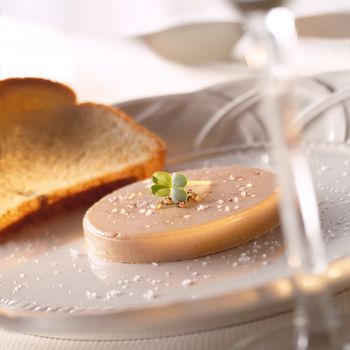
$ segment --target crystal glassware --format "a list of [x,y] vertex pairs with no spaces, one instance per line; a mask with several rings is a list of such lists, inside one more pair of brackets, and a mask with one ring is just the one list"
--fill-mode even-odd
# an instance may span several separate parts
[[321,230],[317,202],[310,171],[301,143],[301,132],[295,120],[296,112],[296,103],[294,87],[296,76],[294,61],[297,38],[293,13],[284,6],[283,0],[231,0],[244,15],[246,28],[255,42],[251,49],[246,52],[246,60],[249,66],[261,68],[262,74],[259,91],[263,96],[263,112],[269,121],[268,125],[273,143],[272,152],[280,188],[280,213],[283,236],[286,247],[287,260],[295,293],[295,305],[292,324],[288,328],[273,330],[268,333],[250,337],[235,345],[231,349],[293,349],[297,350],[318,349],[350,349],[348,332],[349,320],[339,316],[332,301],[331,295],[325,279],[328,266]]

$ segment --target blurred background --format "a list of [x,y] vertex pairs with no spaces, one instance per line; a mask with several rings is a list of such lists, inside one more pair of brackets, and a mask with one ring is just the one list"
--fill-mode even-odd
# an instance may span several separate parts
[[[241,55],[249,41],[244,35],[240,17],[227,0],[98,0],[0,0],[1,17],[0,32],[0,61],[2,78],[17,76],[37,76],[65,82],[75,89],[80,101],[89,100],[110,103],[141,97],[192,91],[221,82],[248,77],[252,74],[245,66]],[[301,38],[297,65],[300,75],[311,75],[328,71],[350,69],[350,0],[295,0],[290,5],[297,17],[297,26]]]

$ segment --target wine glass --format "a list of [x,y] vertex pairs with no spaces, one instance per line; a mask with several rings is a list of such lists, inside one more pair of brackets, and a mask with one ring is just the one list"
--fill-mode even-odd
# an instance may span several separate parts
[[231,349],[295,349],[299,350],[314,349],[350,349],[350,322],[345,317],[341,318],[334,307],[325,277],[328,266],[321,230],[316,198],[309,167],[300,142],[301,134],[299,127],[293,121],[296,112],[294,92],[295,72],[293,63],[294,49],[297,39],[294,17],[291,11],[284,7],[284,0],[232,0],[244,15],[247,30],[255,40],[255,45],[246,55],[247,65],[263,67],[263,77],[260,90],[263,95],[263,114],[269,118],[269,128],[274,144],[272,153],[280,186],[280,214],[283,235],[286,247],[287,259],[295,294],[295,305],[292,324],[286,328],[272,331],[268,333],[248,338],[237,344]]

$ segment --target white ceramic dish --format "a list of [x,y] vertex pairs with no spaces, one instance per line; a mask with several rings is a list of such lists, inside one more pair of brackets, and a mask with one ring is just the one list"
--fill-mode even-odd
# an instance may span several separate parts
[[[0,245],[0,319],[5,327],[16,330],[67,338],[114,339],[126,339],[186,333],[240,323],[285,310],[291,305],[291,287],[286,279],[288,272],[283,254],[283,247],[279,230],[270,233],[265,237],[241,247],[200,259],[160,264],[118,264],[95,261],[86,256],[81,223],[84,208],[50,218],[39,223],[29,225]],[[350,269],[347,263],[350,258],[350,225],[348,216],[350,203],[350,147],[345,145],[320,145],[307,147],[316,185],[328,255],[332,265],[329,278],[337,291],[350,286]],[[263,147],[238,148],[225,149],[211,149],[196,155],[181,158],[176,164],[170,165],[168,170],[233,163],[251,166],[270,167],[268,151]],[[187,278],[192,281],[191,285],[185,287]]]

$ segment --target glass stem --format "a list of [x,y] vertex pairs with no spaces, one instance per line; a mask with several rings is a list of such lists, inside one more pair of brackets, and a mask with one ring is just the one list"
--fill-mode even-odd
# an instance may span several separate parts
[[275,8],[266,13],[262,12],[252,12],[247,15],[249,30],[265,53],[264,76],[260,90],[264,95],[263,110],[273,141],[272,156],[274,160],[280,189],[280,215],[289,266],[296,295],[296,306],[293,320],[296,330],[296,349],[307,349],[314,334],[323,334],[333,344],[335,340],[334,331],[339,323],[325,279],[328,266],[321,230],[316,197],[309,166],[301,145],[301,131],[296,124],[291,123],[296,115],[295,88],[295,75],[294,66],[291,62],[294,54],[293,47],[296,42],[296,35],[293,16],[286,8]]

